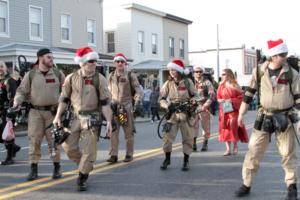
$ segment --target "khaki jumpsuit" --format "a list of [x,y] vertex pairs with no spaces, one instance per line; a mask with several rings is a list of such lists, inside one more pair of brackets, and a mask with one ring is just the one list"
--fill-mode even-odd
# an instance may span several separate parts
[[[183,153],[189,155],[191,154],[192,150],[193,141],[194,133],[194,127],[193,129],[194,119],[188,119],[186,113],[181,112],[179,113],[173,113],[168,121],[172,124],[171,131],[164,133],[163,138],[163,149],[165,153],[172,152],[172,145],[175,140],[177,135],[178,129],[180,129],[182,135]],[[189,83],[189,88],[185,85],[184,80],[179,81],[178,85],[173,81],[168,80],[164,84],[161,89],[160,106],[166,110],[171,103],[177,104],[175,103],[181,103],[186,102],[192,100],[190,99],[198,94],[193,83],[190,79],[186,79]],[[189,124],[187,120],[191,120]]]
[[118,154],[119,138],[120,126],[122,126],[125,135],[126,147],[126,155],[133,156],[134,150],[134,136],[133,132],[134,126],[134,119],[132,111],[133,107],[132,103],[134,98],[134,102],[141,102],[143,98],[143,93],[136,75],[133,73],[131,73],[131,83],[132,87],[135,91],[134,97],[132,97],[131,86],[130,87],[129,76],[128,71],[121,75],[117,75],[116,71],[110,74],[109,79],[109,83],[108,84],[112,99],[112,102],[124,107],[128,118],[128,123],[125,125],[120,125],[114,113],[113,116],[116,120],[117,124],[117,128],[112,134],[111,139],[110,156],[117,156]]
[[[214,88],[212,84],[209,80],[207,80],[202,77],[199,81],[195,80],[195,86],[199,96],[205,98],[201,101],[200,106],[200,107],[205,106],[209,109],[210,106],[215,96]],[[210,114],[209,110],[205,110],[197,114],[194,127],[195,133],[194,137],[198,137],[199,135],[199,121],[201,122],[201,126],[203,130],[203,136],[205,140],[208,140],[210,137]]]
[[[73,107],[75,116],[71,122],[70,135],[67,139],[62,145],[68,157],[73,161],[79,165],[79,171],[84,174],[88,174],[93,168],[94,162],[96,161],[97,151],[97,135],[98,127],[93,127],[88,130],[88,122],[91,116],[91,115],[95,115],[99,120],[100,106],[109,104],[110,96],[107,86],[107,82],[105,78],[99,73],[99,100],[93,81],[93,76],[95,75],[87,76],[85,75],[82,69],[74,73],[67,76],[62,89],[62,93],[60,99],[69,98]],[[81,150],[79,147],[79,142],[81,142]],[[76,76],[72,74],[77,73]]]
[[[282,74],[290,69],[284,64],[275,83],[271,81],[268,70],[268,62],[265,62],[261,67],[261,71],[264,72],[260,82],[260,100],[262,108],[258,111],[268,115],[273,115],[268,110],[283,110],[300,104],[300,75],[293,69],[292,94],[291,92],[289,83],[286,76],[287,73]],[[260,161],[262,160],[270,140],[271,133],[261,131],[254,129],[250,139],[248,147],[249,149],[245,157],[242,173],[244,185],[250,187],[254,177],[258,170]],[[297,179],[297,161],[295,139],[295,131],[290,119],[289,121],[289,125],[285,132],[275,133],[278,150],[282,158],[281,163],[285,173],[285,181],[288,186],[291,184],[296,183]],[[252,100],[257,88],[256,67],[252,74],[252,79],[246,91],[243,104],[249,104]],[[241,105],[240,114],[242,109],[246,107]]]
[[[59,77],[56,76],[52,69],[45,75],[40,72],[39,69],[32,69],[34,70],[31,82],[29,75],[30,72],[25,75],[20,85],[17,90],[14,100],[20,106],[24,100],[29,100],[32,106],[29,113],[28,128],[29,150],[29,160],[31,164],[37,164],[41,157],[41,144],[44,136],[46,137],[48,144],[48,150],[54,163],[60,162],[60,150],[59,146],[53,153],[51,147],[53,141],[51,131],[52,130],[48,128],[46,131],[45,128],[52,124],[57,107],[61,87],[61,83],[59,81]],[[62,83],[64,79],[64,75],[61,71],[61,79]]]

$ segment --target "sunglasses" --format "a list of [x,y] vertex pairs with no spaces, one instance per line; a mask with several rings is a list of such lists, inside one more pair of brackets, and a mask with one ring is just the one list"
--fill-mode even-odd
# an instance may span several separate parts
[[194,73],[203,73],[203,71],[194,71]]
[[122,64],[126,62],[122,60],[115,60],[117,61],[113,61],[117,63],[122,63]]
[[98,61],[96,60],[90,60],[86,62],[90,63],[96,63]]
[[280,53],[282,54],[278,54],[278,56],[283,57],[281,58],[287,57],[288,53]]

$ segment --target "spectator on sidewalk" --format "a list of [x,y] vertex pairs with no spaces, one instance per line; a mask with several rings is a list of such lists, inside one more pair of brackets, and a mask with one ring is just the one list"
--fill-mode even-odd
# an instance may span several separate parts
[[152,116],[152,120],[151,121],[152,123],[155,122],[155,117],[157,117],[157,120],[160,120],[160,117],[158,112],[159,110],[159,100],[158,102],[159,96],[159,87],[156,87],[152,93],[151,92],[150,99],[150,104]]
[[147,86],[144,90],[144,94],[143,103],[144,112],[145,116],[147,115],[149,119],[150,117],[150,96],[152,92],[153,91],[149,88]]

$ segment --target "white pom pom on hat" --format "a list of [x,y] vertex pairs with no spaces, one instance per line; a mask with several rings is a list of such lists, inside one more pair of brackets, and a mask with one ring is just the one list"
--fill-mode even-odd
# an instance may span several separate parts
[[176,59],[172,60],[169,64],[168,62],[167,68],[170,70],[171,69],[175,70],[180,73],[183,74],[187,75],[191,72],[190,71],[189,69],[184,67],[184,63],[179,59]]

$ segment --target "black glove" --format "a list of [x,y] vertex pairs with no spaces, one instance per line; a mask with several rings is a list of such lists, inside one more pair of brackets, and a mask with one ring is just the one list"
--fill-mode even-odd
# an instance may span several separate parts
[[134,117],[141,116],[142,116],[140,107],[139,103],[140,105],[139,101],[136,101],[133,107],[133,113]]
[[174,113],[176,111],[175,104],[171,103],[168,107],[168,111],[172,113]]

